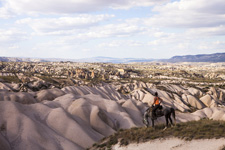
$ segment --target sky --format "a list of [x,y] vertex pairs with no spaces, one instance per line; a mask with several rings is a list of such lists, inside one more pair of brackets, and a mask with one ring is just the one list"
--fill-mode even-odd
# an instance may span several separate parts
[[179,55],[189,55],[219,53],[225,52],[225,0],[133,0],[33,0],[0,0],[0,56],[11,57],[50,58],[61,58],[76,59],[102,56],[106,57],[127,58],[152,58],[157,59],[168,58]]

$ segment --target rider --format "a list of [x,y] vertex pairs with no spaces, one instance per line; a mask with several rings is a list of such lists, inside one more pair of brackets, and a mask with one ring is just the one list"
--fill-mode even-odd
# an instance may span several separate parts
[[152,110],[152,111],[153,118],[156,118],[156,111],[159,107],[160,108],[161,101],[162,102],[164,101],[162,99],[158,97],[158,93],[156,91],[155,93],[154,101],[152,105],[153,106],[154,106]]

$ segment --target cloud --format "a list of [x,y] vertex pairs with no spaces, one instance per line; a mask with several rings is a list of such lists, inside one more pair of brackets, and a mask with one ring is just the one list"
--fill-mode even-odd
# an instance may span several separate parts
[[34,44],[30,50],[32,54],[30,55],[36,55],[36,57],[53,58],[72,58],[70,59],[79,58],[84,58],[92,55],[94,54],[99,50],[95,50],[95,45],[96,44],[92,45],[87,42],[85,43],[79,43],[79,41],[75,40],[70,37],[66,37],[62,36],[64,37],[58,37],[58,38],[45,41],[42,41]]
[[196,28],[192,28],[188,30],[187,29],[187,33],[188,35],[203,36],[224,36],[225,34],[225,25],[221,25],[216,27],[212,27]]
[[17,29],[11,28],[13,29],[0,29],[0,44],[3,45],[7,45],[17,43],[24,40],[28,39],[28,36],[26,32],[21,31]]
[[[148,0],[111,0],[46,0],[42,1],[38,0],[0,0],[0,18],[6,18],[0,26],[0,44],[2,49],[18,51],[17,53],[21,53],[25,51],[27,55],[35,55],[47,57],[85,57],[87,53],[90,55],[96,54],[115,55],[120,56],[132,55],[136,57],[143,55],[147,56],[148,54],[160,57],[166,57],[179,54],[193,54],[203,52],[224,51],[225,17],[225,3],[221,0],[206,1],[206,0]],[[6,19],[11,16],[19,17],[17,18]]]
[[214,48],[216,48],[217,51],[224,52],[225,50],[225,41],[216,41],[212,42],[211,46],[212,44]]
[[156,38],[152,38],[154,39],[150,41],[149,40],[148,45],[153,46],[159,46],[171,44],[179,43],[184,40],[188,40],[186,36],[185,37],[183,33],[169,33],[158,30],[157,30],[154,32],[153,30],[151,34]]
[[221,25],[225,25],[225,5],[224,0],[215,0],[211,1],[205,0],[180,0],[182,1],[177,1],[169,3],[165,5],[159,5],[154,7],[153,10],[156,13],[158,13],[150,18],[146,19],[145,23],[149,25],[152,25],[160,27],[170,27],[177,28],[175,27],[188,28],[210,27],[212,27]]
[[14,28],[10,28],[6,29],[0,29],[0,52],[1,56],[13,56],[17,55],[17,54],[21,56],[25,54],[21,51],[19,51],[21,47],[20,48],[20,43],[29,39],[29,35],[25,32]]
[[136,47],[145,45],[143,42],[131,40],[122,40],[124,41],[118,40],[113,40],[115,41],[111,41],[99,44],[98,46],[101,48],[106,48],[106,47],[110,48],[117,47],[128,47],[126,46],[132,47]]
[[201,54],[208,53],[223,52],[225,51],[225,42],[223,41],[213,41],[209,42],[201,41],[201,43],[200,41],[196,47],[196,49],[197,51],[203,53]]
[[15,16],[15,12],[14,14],[7,6],[0,8],[0,18],[7,19],[11,17]]
[[49,18],[45,18],[37,19],[27,18],[19,20],[16,21],[16,24],[21,25],[27,25],[31,27],[36,35],[52,35],[67,36],[71,36],[70,39],[76,39],[80,40],[87,39],[85,40],[99,38],[122,37],[126,37],[133,36],[145,33],[149,29],[143,26],[140,26],[136,24],[131,24],[124,21],[120,23],[111,24],[107,24],[107,22],[106,21],[115,16],[113,15],[79,15],[76,17],[71,17]]
[[5,8],[9,10],[18,14],[64,14],[83,13],[87,13],[105,9],[107,8],[120,9],[126,9],[134,7],[143,6],[151,6],[156,4],[160,4],[169,1],[167,0],[142,0],[138,1],[132,0],[122,0],[124,1],[118,0],[110,0],[112,1],[106,0],[46,0],[42,1],[38,0],[3,0],[4,8]]
[[136,25],[133,25],[125,23],[121,23],[117,24],[109,24],[101,26],[90,28],[90,30],[86,32],[81,33],[77,35],[77,38],[82,38],[80,39],[87,38],[101,38],[118,37],[129,37],[134,36],[140,34],[141,34],[146,30],[145,27],[140,27]]
[[212,43],[215,45],[220,45],[225,46],[225,41],[216,41]]
[[138,0],[140,1],[134,0],[126,0],[122,1],[118,1],[118,3],[113,4],[111,7],[115,9],[128,9],[134,7],[144,7],[158,5],[166,3],[170,1],[171,0]]
[[26,24],[30,26],[36,33],[41,34],[57,35],[72,34],[74,29],[75,30],[82,29],[86,29],[86,31],[89,27],[98,25],[101,22],[110,18],[115,17],[112,15],[79,15],[75,17],[69,17],[49,18],[45,18],[37,19],[27,18],[19,20],[16,21],[17,24]]

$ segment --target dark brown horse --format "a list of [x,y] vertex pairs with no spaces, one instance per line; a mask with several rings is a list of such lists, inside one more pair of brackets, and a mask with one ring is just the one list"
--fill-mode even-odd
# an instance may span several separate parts
[[156,117],[153,117],[152,114],[152,107],[151,107],[147,109],[144,114],[144,118],[143,121],[146,127],[148,127],[149,126],[148,117],[150,117],[152,122],[152,127],[154,127],[154,120],[155,120],[159,117],[165,116],[166,122],[166,126],[165,130],[168,127],[169,123],[170,120],[171,125],[174,125],[172,120],[171,118],[171,114],[173,118],[176,125],[175,112],[174,108],[170,107],[172,108],[165,108],[157,109],[156,113]]

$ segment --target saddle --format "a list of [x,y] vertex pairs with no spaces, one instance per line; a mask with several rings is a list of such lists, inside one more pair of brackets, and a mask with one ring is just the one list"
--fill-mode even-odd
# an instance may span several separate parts
[[162,106],[160,104],[160,106],[155,112],[155,116],[153,116],[153,110],[154,106],[151,107],[149,115],[151,118],[152,119],[156,120],[157,118],[163,116]]

